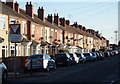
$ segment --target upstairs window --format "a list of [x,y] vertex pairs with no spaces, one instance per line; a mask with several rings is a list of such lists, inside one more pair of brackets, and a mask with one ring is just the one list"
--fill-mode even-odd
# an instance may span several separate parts
[[6,27],[6,17],[4,16],[0,16],[0,29],[5,29]]

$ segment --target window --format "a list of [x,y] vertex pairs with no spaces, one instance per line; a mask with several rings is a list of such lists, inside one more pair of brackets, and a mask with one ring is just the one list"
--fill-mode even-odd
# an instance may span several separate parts
[[36,54],[36,48],[37,47],[33,46],[33,54]]
[[[15,45],[11,45],[10,49],[11,47],[10,52],[11,52],[11,56],[15,56]],[[18,53],[17,52],[18,50],[18,46],[16,44],[16,57]]]
[[30,56],[30,46],[28,46],[27,49],[27,54],[28,52],[27,56]]
[[2,48],[2,57],[7,57],[7,45],[3,45]]
[[6,27],[6,17],[4,16],[0,16],[0,29],[5,29]]
[[47,40],[47,31],[46,29],[44,33],[45,35],[45,40]]
[[2,56],[4,59],[5,55],[5,51],[6,50],[2,49]]
[[22,29],[23,34],[26,34],[26,27],[25,29],[26,25],[26,21],[22,21],[22,27],[23,31]]
[[62,36],[64,35],[60,34],[60,39],[62,42]]
[[35,34],[35,25],[32,25],[32,34]]
[[55,39],[57,39],[57,32],[55,32]]

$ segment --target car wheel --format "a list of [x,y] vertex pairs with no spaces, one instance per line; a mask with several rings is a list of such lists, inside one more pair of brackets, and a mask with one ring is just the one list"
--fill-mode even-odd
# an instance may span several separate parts
[[82,63],[85,63],[87,61],[83,60]]
[[70,66],[70,62],[67,62],[67,66]]
[[53,69],[54,70],[56,70],[56,64],[54,64]]
[[8,77],[7,71],[4,71],[3,75],[2,76],[2,83],[5,83],[7,81],[7,77]]
[[45,70],[46,72],[50,71],[49,67],[47,65],[47,68]]

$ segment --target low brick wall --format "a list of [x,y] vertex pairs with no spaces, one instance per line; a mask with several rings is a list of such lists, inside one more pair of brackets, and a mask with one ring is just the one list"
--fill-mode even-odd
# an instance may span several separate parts
[[4,58],[3,59],[2,58],[3,64],[4,62],[7,67],[9,72],[13,72],[14,70],[14,62],[16,66],[16,72],[23,72],[25,68],[25,61],[27,58],[27,56],[21,56],[19,57],[14,57],[16,58],[12,57]]

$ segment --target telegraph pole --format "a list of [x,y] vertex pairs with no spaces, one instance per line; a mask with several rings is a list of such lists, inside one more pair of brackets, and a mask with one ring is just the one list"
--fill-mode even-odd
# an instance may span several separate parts
[[118,31],[114,31],[115,35],[115,43],[117,46],[118,42],[117,44],[117,37],[118,39],[117,35]]

